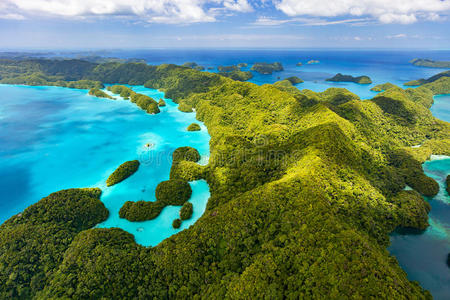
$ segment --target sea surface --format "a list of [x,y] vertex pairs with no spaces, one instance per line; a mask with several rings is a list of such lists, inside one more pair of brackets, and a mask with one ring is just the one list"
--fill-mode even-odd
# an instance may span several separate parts
[[[202,156],[202,163],[207,163],[209,152],[209,136],[205,127],[199,132],[186,132],[186,127],[196,119],[194,114],[180,113],[171,99],[165,99],[168,106],[158,115],[148,115],[128,101],[100,99],[88,95],[87,91],[55,87],[32,87],[9,85],[0,85],[0,216],[0,223],[51,193],[60,189],[76,187],[100,187],[103,191],[101,199],[110,211],[110,218],[97,227],[120,227],[134,235],[138,243],[147,246],[154,246],[164,239],[190,226],[202,215],[209,197],[209,189],[205,181],[192,182],[193,195],[190,201],[195,205],[193,219],[184,222],[180,230],[174,230],[171,225],[173,220],[178,217],[180,207],[168,206],[155,220],[134,223],[118,218],[118,211],[124,202],[141,200],[154,201],[154,189],[159,182],[168,179],[171,163],[171,153],[179,146],[191,146],[197,148]],[[271,83],[290,76],[298,76],[306,82],[296,85],[300,89],[322,91],[331,87],[343,87],[357,94],[363,99],[369,99],[377,94],[369,89],[377,84],[389,82],[399,85],[411,80],[428,77],[446,70],[413,66],[408,62],[414,58],[428,58],[436,60],[450,60],[450,51],[403,51],[253,50],[160,50],[106,51],[100,54],[109,57],[134,58],[144,59],[150,64],[195,62],[203,66],[216,68],[221,65],[231,65],[244,62],[250,65],[255,62],[281,62],[286,70],[268,75],[255,74],[250,81],[257,84]],[[444,188],[443,178],[450,172],[450,159],[440,157],[424,164],[425,173],[437,180],[441,187],[439,194],[431,200],[430,226],[425,232],[394,232],[391,236],[391,245],[388,250],[396,257],[410,279],[419,281],[422,286],[430,291],[436,299],[450,299],[450,271],[445,262],[447,254],[450,250],[450,199]],[[123,161],[138,159],[142,162],[139,170],[132,176],[116,186],[106,188],[105,180]],[[435,103],[431,109],[435,117],[450,122],[450,95],[435,96]],[[324,81],[339,72],[356,76],[367,75],[374,81],[370,86],[353,83],[336,83]],[[138,86],[132,89],[157,99],[164,98],[164,93]],[[318,60],[319,64],[306,64],[310,60]],[[154,144],[153,148],[144,147],[148,143]],[[302,61],[301,67],[295,65]]]

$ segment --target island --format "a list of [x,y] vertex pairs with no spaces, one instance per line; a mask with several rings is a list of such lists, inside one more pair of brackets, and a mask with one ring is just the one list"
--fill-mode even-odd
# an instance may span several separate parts
[[375,86],[370,89],[371,91],[380,92],[393,88],[398,88],[397,86],[391,83],[383,83],[385,84],[380,84]]
[[178,218],[174,220],[172,224],[172,227],[175,229],[177,229],[181,227],[182,221],[182,220]]
[[180,219],[183,220],[187,220],[191,218],[193,213],[193,204],[189,202],[185,202],[181,209],[180,210]]
[[295,65],[298,67],[302,66],[304,64],[301,62],[299,62]]
[[306,63],[309,64],[318,64],[321,62],[318,60],[310,60]]
[[179,179],[171,179],[169,180],[160,182],[156,188],[155,194],[156,200],[155,202],[139,201],[136,202],[128,201],[122,206],[119,212],[120,217],[132,222],[137,222],[151,220],[159,216],[159,215],[164,208],[169,205],[176,206],[182,206],[191,197],[192,189],[187,181]]
[[164,99],[160,98],[158,102],[158,106],[161,107],[165,107],[166,105],[166,101],[165,103]]
[[390,88],[364,101],[346,89],[334,88],[321,92],[295,88],[287,79],[281,84],[257,84],[237,81],[216,74],[169,64],[154,66],[138,63],[98,64],[74,71],[77,64],[54,62],[50,69],[33,60],[0,63],[2,78],[21,81],[24,75],[37,70],[52,83],[55,75],[65,81],[92,80],[104,85],[140,85],[164,91],[166,98],[195,110],[196,118],[206,126],[210,135],[210,161],[205,167],[194,162],[199,157],[177,160],[172,165],[169,183],[158,183],[156,201],[127,202],[119,211],[119,217],[140,221],[159,214],[165,205],[184,206],[190,194],[187,176],[202,176],[208,183],[211,195],[201,218],[183,231],[171,236],[154,247],[144,247],[136,243],[133,235],[119,228],[101,228],[97,225],[108,218],[108,212],[100,200],[101,189],[77,189],[54,192],[0,225],[0,299],[86,299],[95,298],[116,299],[139,298],[144,299],[239,298],[258,299],[262,290],[268,297],[280,299],[318,297],[347,298],[431,299],[430,293],[414,281],[409,280],[406,273],[388,252],[389,234],[401,226],[421,230],[428,227],[429,205],[423,196],[438,193],[439,184],[425,174],[422,165],[432,155],[450,155],[450,124],[433,117],[428,107],[435,94],[450,93],[450,78],[445,76],[416,88]]
[[422,59],[416,58],[414,59],[409,62],[415,66],[425,67],[434,68],[444,68],[449,69],[450,67],[450,61],[436,61],[429,59]]
[[133,104],[134,103],[143,110],[150,114],[156,114],[160,112],[157,102],[152,98],[146,95],[134,92],[132,89],[123,85],[113,85],[106,88],[113,93],[118,94],[126,100],[130,100]]
[[449,71],[445,71],[437,74],[427,79],[422,79],[414,80],[404,83],[405,86],[418,86],[434,82],[444,77],[450,77],[450,69]]
[[371,84],[372,82],[372,80],[367,76],[362,76],[354,77],[350,75],[344,75],[340,73],[337,74],[331,78],[326,79],[326,81],[339,82],[352,82],[360,84]]
[[88,94],[94,96],[98,98],[104,98],[111,99],[113,100],[114,98],[103,91],[97,88],[93,88],[89,90]]
[[251,66],[251,70],[257,72],[261,74],[268,75],[274,73],[272,72],[276,72],[283,71],[284,69],[281,63],[277,62],[271,63],[260,62],[258,63],[254,63],[252,67]]
[[194,123],[190,124],[187,128],[187,131],[200,131],[201,129],[200,125],[196,123]]
[[140,164],[138,160],[134,160],[132,161],[128,161],[120,165],[108,178],[105,184],[109,187],[121,182],[129,177],[135,173],[138,169]]
[[291,82],[291,84],[295,85],[296,84],[303,83],[304,81],[298,77],[296,76],[292,76],[285,79],[286,80],[288,81]]

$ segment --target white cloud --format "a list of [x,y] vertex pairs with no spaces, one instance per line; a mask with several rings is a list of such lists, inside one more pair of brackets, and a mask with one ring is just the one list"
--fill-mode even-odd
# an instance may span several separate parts
[[25,17],[19,14],[14,13],[10,13],[2,14],[0,12],[0,19],[15,20],[24,20],[25,18]]
[[358,18],[338,20],[326,20],[319,18],[300,18],[280,19],[276,19],[268,17],[259,17],[256,21],[250,24],[256,26],[277,26],[288,23],[296,23],[301,26],[323,26],[339,24],[347,24],[345,23],[354,24],[361,24],[370,20],[366,18]]
[[332,1],[314,0],[274,0],[275,7],[291,17],[306,15],[310,16],[327,17],[346,16],[350,15],[355,16],[361,16],[365,15],[374,17],[383,23],[396,23],[409,24],[417,21],[418,17],[430,18],[430,16],[435,19],[439,17],[439,13],[444,13],[450,11],[450,0],[355,0],[336,0]]
[[248,12],[254,9],[247,0],[125,0],[21,0],[2,0],[9,4],[9,11],[16,13],[20,13],[56,16],[63,17],[88,17],[109,15],[110,16],[121,16],[138,17],[149,22],[176,23],[184,23],[207,22],[215,21],[218,10],[232,11],[237,12]]
[[386,36],[386,38],[391,39],[397,39],[406,38],[407,36],[407,35],[402,33],[400,34],[390,35]]

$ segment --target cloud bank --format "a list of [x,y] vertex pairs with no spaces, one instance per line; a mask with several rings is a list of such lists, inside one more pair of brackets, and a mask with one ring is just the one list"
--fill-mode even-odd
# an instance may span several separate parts
[[280,0],[275,2],[275,7],[289,16],[311,16],[324,17],[349,16],[371,16],[376,18],[383,23],[398,23],[407,24],[416,22],[420,18],[424,18],[430,20],[435,20],[439,18],[439,13],[448,12],[450,9],[450,0],[351,0],[335,0],[331,1],[311,0]]
[[[383,23],[394,23],[409,24],[421,20],[435,21],[440,20],[442,16],[450,13],[450,0],[335,0],[331,1],[319,0],[125,0],[0,0],[0,18],[14,19],[19,20],[26,17],[43,16],[86,18],[104,16],[133,18],[152,23],[184,23],[213,22],[222,17],[237,13],[248,13],[252,12],[262,25],[278,25],[291,22],[291,20],[262,19],[262,14],[273,15],[278,11],[293,19],[301,17],[316,18],[342,18],[347,20],[357,18],[371,18]],[[330,22],[325,19],[323,23]]]

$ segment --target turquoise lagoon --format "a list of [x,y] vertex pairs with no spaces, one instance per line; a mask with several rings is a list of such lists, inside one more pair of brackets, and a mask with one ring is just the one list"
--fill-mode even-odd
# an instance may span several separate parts
[[[158,183],[168,179],[172,160],[171,155],[176,148],[183,146],[192,146],[199,150],[202,157],[201,163],[207,163],[209,152],[209,137],[206,127],[201,123],[202,130],[198,132],[189,132],[185,129],[191,122],[196,122],[194,113],[181,113],[170,99],[166,99],[167,106],[161,108],[161,113],[154,115],[147,114],[129,101],[101,99],[88,95],[86,90],[80,90],[56,87],[37,87],[6,85],[0,85],[2,100],[0,114],[0,200],[0,223],[51,193],[62,189],[81,187],[100,187],[103,191],[101,199],[110,212],[109,218],[97,227],[119,227],[133,234],[140,245],[153,246],[175,233],[192,225],[204,212],[209,195],[209,188],[205,181],[191,182],[193,193],[190,201],[194,206],[193,218],[183,222],[181,228],[176,230],[172,228],[172,221],[179,216],[180,207],[174,206],[166,207],[156,219],[145,222],[129,222],[119,218],[118,211],[125,201],[155,201],[154,191]],[[123,161],[139,159],[141,163],[139,170],[128,179],[112,187],[106,187],[105,180]],[[165,97],[161,92],[137,86],[134,90],[152,97],[157,100]],[[147,148],[146,143],[151,143],[154,147]]]

